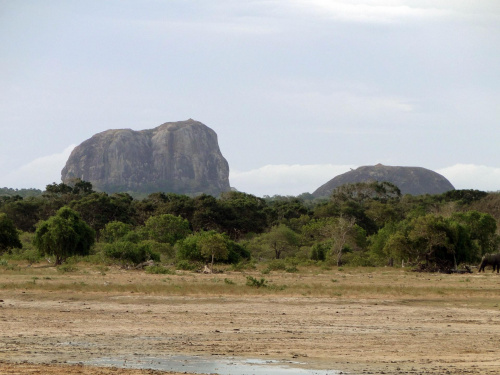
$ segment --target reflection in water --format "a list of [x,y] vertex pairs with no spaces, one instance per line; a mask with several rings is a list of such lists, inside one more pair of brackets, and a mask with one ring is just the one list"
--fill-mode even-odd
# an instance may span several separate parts
[[298,367],[302,364],[295,362],[286,362],[251,359],[246,360],[232,359],[217,359],[195,356],[186,356],[178,355],[160,358],[156,357],[112,358],[102,358],[84,362],[85,365],[104,366],[113,366],[125,368],[144,369],[183,372],[199,374],[240,375],[332,375],[339,374],[339,371],[331,370],[315,370]]

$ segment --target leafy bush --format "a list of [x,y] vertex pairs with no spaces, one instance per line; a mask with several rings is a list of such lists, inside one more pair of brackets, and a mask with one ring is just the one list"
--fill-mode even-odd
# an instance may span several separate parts
[[232,271],[243,271],[249,269],[253,270],[257,268],[256,267],[255,262],[251,261],[244,260],[232,265],[231,268]]
[[259,280],[251,276],[247,276],[247,280],[246,285],[249,286],[260,288],[261,287],[267,287],[267,280],[263,278],[262,278]]
[[204,246],[218,243],[222,243],[222,246],[226,249],[219,249],[225,251],[217,251],[214,255],[216,261],[222,262],[230,264],[235,264],[243,260],[250,260],[250,252],[243,246],[231,240],[226,236],[213,231],[203,231],[192,234],[180,241],[175,245],[176,255],[177,259],[202,262],[211,261],[210,246]]
[[[108,243],[112,243],[118,241],[124,240],[124,239],[132,230],[132,225],[128,224],[118,221],[113,221],[106,224],[104,228],[100,232],[100,241]],[[131,241],[134,242],[136,241]]]
[[61,273],[74,272],[78,271],[78,267],[71,263],[66,263],[57,267],[57,271]]
[[191,262],[187,260],[178,260],[176,263],[176,269],[179,270],[192,271],[199,268],[199,263]]
[[150,260],[157,261],[161,260],[159,254],[151,250],[150,244],[144,243],[136,244],[136,243],[125,241],[119,241],[111,244],[106,244],[104,251],[106,256],[110,258],[119,260],[123,263],[127,263],[138,264]]
[[142,244],[147,244],[153,252],[157,253],[164,256],[169,259],[173,259],[175,256],[175,251],[173,246],[168,243],[164,243],[158,242],[154,240],[145,240],[140,242]]
[[145,268],[145,272],[149,274],[175,274],[175,271],[174,271],[169,268],[164,267],[160,265],[155,265],[153,266],[149,266]]
[[330,241],[327,242],[314,244],[311,249],[311,259],[317,261],[325,261],[329,250],[331,249],[331,245],[332,245]]
[[268,262],[268,266],[267,268],[271,271],[276,271],[280,270],[285,271],[287,267],[285,260],[281,259],[275,259]]
[[349,253],[344,256],[343,263],[350,266],[357,267],[369,267],[374,266],[374,264],[371,258],[365,254],[362,254],[357,252],[355,253]]

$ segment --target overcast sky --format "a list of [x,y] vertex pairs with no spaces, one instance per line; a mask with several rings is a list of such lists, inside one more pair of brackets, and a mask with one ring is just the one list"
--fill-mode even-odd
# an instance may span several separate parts
[[49,183],[60,182],[61,172],[72,148],[98,132],[115,128],[148,129],[167,122],[194,118],[217,131],[220,149],[230,165],[230,184],[239,190],[258,195],[294,195],[312,191],[332,178],[357,166],[378,164],[425,167],[443,174],[456,187],[500,191],[500,0],[363,0],[355,1],[337,0],[208,0],[94,0],[0,0],[0,187],[43,189]]

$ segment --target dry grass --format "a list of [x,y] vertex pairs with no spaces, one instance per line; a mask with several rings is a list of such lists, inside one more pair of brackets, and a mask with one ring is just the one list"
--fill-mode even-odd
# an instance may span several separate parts
[[[173,274],[148,274],[141,270],[126,270],[115,267],[106,267],[80,263],[71,268],[71,272],[60,273],[55,267],[44,265],[35,265],[28,268],[24,263],[0,267],[0,288],[6,291],[35,291],[55,293],[78,292],[78,295],[95,294],[101,295],[131,293],[150,295],[199,296],[225,295],[232,296],[283,296],[326,297],[342,299],[381,299],[407,301],[426,301],[436,303],[459,303],[476,304],[482,307],[497,307],[495,300],[500,290],[500,276],[492,273],[456,275],[416,273],[406,269],[390,268],[349,268],[325,270],[314,267],[299,268],[298,273],[289,273],[278,271],[263,274],[258,270],[240,272],[228,271],[211,275],[202,274],[186,271],[177,271]],[[267,283],[266,287],[247,286],[248,275],[260,280],[264,278]]]

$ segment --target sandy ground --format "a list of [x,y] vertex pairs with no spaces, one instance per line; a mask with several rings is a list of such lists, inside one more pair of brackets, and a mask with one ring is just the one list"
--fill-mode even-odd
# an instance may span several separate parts
[[[215,358],[267,359],[300,362],[307,368],[335,370],[350,374],[500,374],[500,316],[499,303],[500,278],[495,275],[473,275],[468,277],[453,275],[422,277],[397,273],[366,275],[360,272],[351,275],[353,281],[331,280],[337,275],[275,276],[290,284],[292,276],[306,288],[326,289],[327,280],[339,290],[338,283],[344,282],[346,293],[332,296],[316,296],[298,291],[239,295],[236,289],[224,293],[223,288],[214,293],[174,295],[167,291],[152,293],[125,291],[67,290],[59,286],[38,288],[21,287],[33,276],[0,275],[0,359],[0,374],[157,374],[161,372],[150,370],[130,370],[87,366],[87,361],[101,357],[140,359],[147,356],[161,358],[180,354],[197,355]],[[407,279],[420,285],[441,282],[444,289],[423,289],[422,293],[409,292],[393,296],[389,284],[402,284]],[[159,276],[130,271],[125,274],[116,272],[105,277],[116,283],[144,283]],[[104,277],[85,274],[62,276],[60,281],[75,283],[96,278],[102,283]],[[228,275],[195,275],[188,278],[213,282],[214,278],[227,279]],[[381,292],[376,295],[363,289],[374,283],[381,288]],[[169,276],[169,280],[180,278],[185,281],[184,276]],[[241,275],[233,275],[234,280],[241,280]],[[317,283],[323,277],[325,284]],[[12,287],[14,281],[20,287]]]

